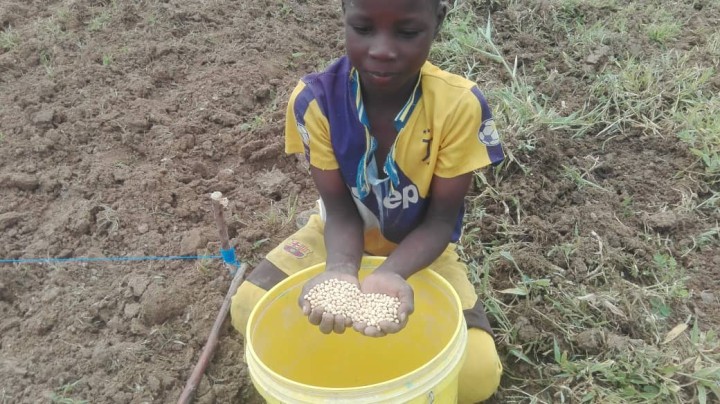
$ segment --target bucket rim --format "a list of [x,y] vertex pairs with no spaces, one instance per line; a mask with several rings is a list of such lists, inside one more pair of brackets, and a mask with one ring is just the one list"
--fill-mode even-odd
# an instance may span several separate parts
[[[317,271],[317,269],[324,266],[326,262],[322,262],[295,273],[277,284],[260,299],[250,314],[245,333],[245,351],[259,364],[262,371],[288,386],[299,387],[307,392],[342,393],[353,393],[388,386],[403,384],[403,380],[410,378],[414,375],[425,373],[432,365],[442,360],[445,355],[455,347],[455,343],[461,334],[462,328],[466,326],[462,310],[462,306],[459,296],[450,283],[436,272],[428,267],[417,272],[425,272],[438,281],[448,290],[457,308],[458,322],[450,337],[449,342],[434,356],[421,366],[403,375],[377,383],[353,387],[324,387],[297,382],[279,374],[273,370],[261,360],[252,343],[251,326],[257,316],[258,308],[269,299],[281,296],[288,291],[271,296],[270,291],[289,283],[302,276],[306,276],[308,272]],[[384,261],[386,257],[372,256],[363,256],[360,269],[374,268]]]

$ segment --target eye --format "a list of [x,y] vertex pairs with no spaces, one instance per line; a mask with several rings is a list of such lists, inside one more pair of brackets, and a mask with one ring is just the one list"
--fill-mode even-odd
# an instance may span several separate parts
[[419,35],[420,31],[414,30],[399,30],[397,35],[403,38],[408,38],[408,39],[417,37]]
[[372,32],[372,28],[368,26],[359,25],[355,25],[351,27],[354,31],[360,35],[367,35]]

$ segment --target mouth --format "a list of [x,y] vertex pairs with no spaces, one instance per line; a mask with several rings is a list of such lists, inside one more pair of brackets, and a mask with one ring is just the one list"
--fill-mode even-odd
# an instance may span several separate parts
[[382,85],[380,86],[388,85],[396,79],[397,75],[396,73],[386,72],[371,71],[367,71],[365,77],[370,81],[376,85]]
[[396,75],[395,73],[387,72],[368,71],[367,74],[372,77],[379,78],[391,78],[395,76]]

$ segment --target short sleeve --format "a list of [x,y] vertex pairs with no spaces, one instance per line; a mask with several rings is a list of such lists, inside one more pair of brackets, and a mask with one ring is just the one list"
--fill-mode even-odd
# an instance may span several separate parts
[[290,154],[296,154],[303,153],[310,165],[323,170],[331,170],[339,167],[334,154],[330,140],[329,127],[328,121],[322,112],[310,88],[301,81],[292,92],[289,101],[286,114],[285,131],[285,153]]
[[442,132],[438,158],[434,174],[440,177],[449,178],[468,173],[492,164],[499,164],[504,158],[504,153],[491,111],[484,97],[477,87],[473,87],[460,97],[457,104],[444,123]]

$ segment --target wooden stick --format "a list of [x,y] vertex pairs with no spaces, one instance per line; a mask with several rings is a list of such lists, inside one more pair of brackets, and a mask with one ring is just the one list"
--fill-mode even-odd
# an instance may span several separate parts
[[[186,404],[192,402],[196,390],[210,361],[211,361],[216,349],[221,328],[227,316],[231,300],[244,277],[248,265],[243,263],[236,271],[228,291],[223,302],[199,359],[192,372],[178,401],[179,404]],[[223,198],[221,192],[213,192],[211,195],[213,213],[220,237],[221,247],[224,251],[230,249],[230,245],[227,226],[223,214],[223,208],[227,206],[228,202],[228,198]]]
[[227,316],[231,300],[243,279],[247,268],[247,264],[243,263],[237,271],[232,281],[211,331],[207,341],[191,375],[187,382],[183,391],[178,401],[178,404],[187,404],[193,401],[195,391],[199,385],[206,368],[211,360],[216,349],[221,328]]
[[228,202],[227,198],[222,198],[222,193],[218,192],[211,193],[212,207],[213,213],[217,227],[219,232],[221,247],[224,251],[230,248],[229,238],[227,225],[225,221],[223,211],[223,207],[227,206]]

